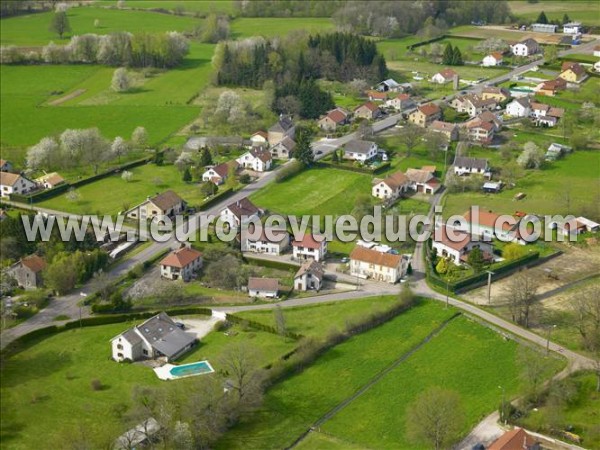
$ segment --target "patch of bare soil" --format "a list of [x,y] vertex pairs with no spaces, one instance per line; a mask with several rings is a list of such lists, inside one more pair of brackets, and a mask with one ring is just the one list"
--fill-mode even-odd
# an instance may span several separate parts
[[87,89],[78,89],[74,91],[49,103],[50,106],[57,106],[61,104],[79,96],[85,93]]

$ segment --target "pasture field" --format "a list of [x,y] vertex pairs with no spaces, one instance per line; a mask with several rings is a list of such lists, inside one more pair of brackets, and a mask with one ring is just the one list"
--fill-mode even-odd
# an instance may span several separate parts
[[[368,390],[358,401],[368,401],[363,412],[352,404],[320,428],[333,435],[334,448],[349,448],[346,439],[351,443],[356,442],[362,447],[392,448],[389,439],[396,438],[404,443],[404,416],[407,400],[411,401],[417,393],[433,385],[449,385],[455,390],[460,383],[465,385],[458,390],[464,397],[469,416],[465,431],[497,406],[502,396],[496,385],[503,384],[509,397],[517,393],[519,386],[516,358],[517,344],[511,341],[504,341],[498,334],[459,316],[445,330],[381,380],[373,389],[378,389],[378,397]],[[223,438],[217,448],[241,448],[250,443],[257,448],[282,448],[288,446],[320,417],[366,384],[371,378],[418,344],[455,311],[435,302],[424,302],[389,322],[366,333],[358,335],[328,351],[306,370],[279,383],[267,392],[264,409],[235,428]],[[365,440],[350,438],[348,434],[360,430],[369,434],[370,442],[365,445]],[[328,448],[329,438],[316,439],[318,446],[304,445],[304,448]],[[364,430],[372,424],[374,431]],[[384,403],[378,409],[377,400]],[[338,426],[338,418],[345,423]]]
[[[138,106],[134,104],[114,105],[110,104],[90,105],[70,105],[87,99],[75,98],[59,106],[41,106],[47,102],[61,97],[88,83],[91,89],[97,92],[106,88],[105,82],[110,79],[110,72],[99,66],[71,65],[57,66],[15,66],[1,65],[0,70],[0,99],[3,110],[0,120],[1,135],[0,140],[4,157],[20,165],[24,163],[25,148],[38,142],[42,137],[61,134],[66,128],[79,128],[98,127],[103,135],[110,139],[118,135],[128,138],[137,126],[145,126],[149,134],[150,145],[155,145],[192,120],[200,112],[198,107],[183,105],[164,105],[165,99],[159,104]],[[179,87],[165,83],[160,87],[173,91]],[[138,94],[123,94],[129,98]],[[192,95],[186,86],[187,95]]]
[[114,215],[121,211],[128,209],[145,200],[147,196],[153,196],[157,193],[170,189],[177,193],[192,206],[199,204],[204,199],[197,183],[186,183],[182,181],[182,175],[174,165],[157,166],[153,164],[148,164],[130,169],[133,174],[133,178],[129,183],[122,179],[120,175],[116,174],[77,188],[77,192],[81,195],[80,200],[70,202],[65,193],[37,204],[41,207],[78,214],[93,214],[97,213]]
[[371,175],[331,168],[314,168],[304,171],[292,178],[279,183],[271,183],[250,197],[255,204],[270,211],[283,214],[304,215],[310,215],[314,214],[325,215],[346,214],[351,212],[355,203],[356,196],[362,194],[371,194]]
[[262,36],[266,37],[283,36],[294,31],[304,31],[314,34],[319,32],[334,31],[334,24],[330,18],[256,18],[240,18],[236,19],[231,22],[231,38],[238,39],[254,36]]
[[[76,329],[57,334],[40,341],[25,351],[11,357],[2,365],[1,372],[2,415],[1,436],[4,447],[18,450],[36,448],[64,448],[70,433],[85,427],[90,436],[102,436],[107,442],[101,448],[108,448],[113,440],[127,429],[119,417],[119,410],[126,409],[130,405],[131,393],[134,386],[160,386],[183,398],[197,380],[191,378],[179,380],[175,383],[166,383],[159,380],[150,368],[135,364],[118,364],[110,359],[110,339],[134,324],[133,322]],[[236,336],[226,336],[222,333],[211,333],[202,339],[201,343],[177,363],[188,363],[206,359],[219,371],[219,356],[225,347],[231,344],[247,341],[260,351],[260,364],[267,364],[294,348],[293,342],[269,333],[243,330],[235,326]],[[93,391],[89,385],[94,378],[99,380],[106,386],[101,391]]]
[[[177,8],[182,8],[184,13],[189,14],[197,14],[206,15],[212,13],[222,13],[233,14],[235,11],[234,2],[229,0],[141,0],[128,0],[125,5],[125,8],[138,9],[159,9],[173,10]],[[114,0],[100,0],[95,3],[100,6],[106,6],[110,7],[114,6]]]
[[[498,406],[502,397],[501,385],[509,398],[519,390],[519,366],[516,358],[519,345],[514,342],[504,340],[496,332],[476,324],[463,316],[452,322],[437,336],[416,353],[385,376],[382,380],[323,425],[323,431],[344,440],[378,448],[419,448],[409,441],[406,435],[405,422],[409,412],[408,407],[418,395],[430,387],[439,386],[459,393],[463,402],[466,417],[463,434],[467,434],[470,429]],[[563,365],[561,361],[552,358],[552,371],[557,370]],[[368,422],[362,419],[369,416]]]
[[[0,45],[31,46],[43,46],[52,41],[58,44],[67,43],[70,36],[89,33],[106,34],[122,31],[127,31],[133,33],[144,32],[191,31],[203,22],[199,19],[186,16],[179,16],[143,11],[123,10],[92,7],[77,7],[69,9],[67,13],[72,31],[61,40],[56,33],[49,31],[49,26],[54,12],[39,13],[1,19]],[[95,19],[100,21],[99,27],[94,27]]]
[[530,20],[535,21],[541,11],[544,11],[549,21],[556,20],[562,21],[563,16],[566,12],[572,21],[580,21],[586,25],[600,25],[600,17],[598,14],[598,3],[593,0],[591,1],[544,1],[536,3],[532,3],[525,1],[512,1],[509,3],[511,10],[516,16]]
[[[471,193],[454,193],[446,198],[444,212],[444,217],[448,217],[453,214],[461,214],[468,209],[470,205],[479,205],[482,210],[490,209],[499,214],[513,214],[516,210],[520,210],[535,214],[580,214],[597,204],[600,197],[600,186],[597,181],[600,164],[600,153],[593,151],[577,151],[555,162],[548,163],[543,169],[527,171],[526,175],[518,181],[515,189],[505,190],[497,194]],[[513,196],[520,191],[527,195],[523,200],[513,202]],[[570,211],[566,210],[570,205]]]

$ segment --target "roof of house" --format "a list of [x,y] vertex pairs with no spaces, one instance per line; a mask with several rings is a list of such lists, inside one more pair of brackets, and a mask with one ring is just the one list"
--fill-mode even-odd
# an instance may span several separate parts
[[369,141],[354,139],[356,140],[349,141],[344,147],[344,151],[347,152],[356,153],[367,154],[374,144],[373,142]]
[[566,80],[565,80],[561,78],[556,78],[558,79],[550,80],[546,81],[542,83],[540,89],[545,90],[552,90],[563,89],[566,85]]
[[457,124],[436,120],[430,125],[430,128],[436,131],[449,132],[453,131],[457,128]]
[[501,60],[503,57],[502,53],[497,51],[495,52],[491,52],[490,55],[491,56],[497,60]]
[[482,93],[497,94],[501,94],[507,97],[510,96],[510,92],[505,88],[492,86],[487,86],[489,87],[485,87],[482,91]]
[[524,108],[529,108],[531,105],[529,97],[519,97],[521,98],[516,98],[510,103],[516,103],[520,105]]
[[391,268],[398,267],[402,259],[402,255],[381,252],[376,250],[357,245],[350,254],[350,259]]
[[297,247],[302,247],[314,249],[319,249],[322,245],[325,240],[324,236],[310,234],[306,232],[300,240],[295,240],[292,242],[292,246]]
[[300,268],[296,273],[294,278],[300,277],[307,273],[311,275],[320,280],[322,280],[324,274],[324,270],[321,264],[314,260],[307,260],[302,263]]
[[7,164],[9,164],[9,161],[2,159],[0,159],[0,167],[2,167],[6,165]]
[[399,100],[402,101],[407,101],[411,98],[409,94],[405,93],[399,93],[399,94],[394,97],[394,98]]
[[552,117],[560,118],[563,117],[564,113],[564,108],[550,107],[547,114],[548,115]]
[[466,123],[466,127],[470,129],[475,128],[481,128],[489,132],[490,131],[494,129],[494,124],[490,122],[486,121],[483,120],[479,118],[476,118]]
[[172,252],[161,260],[160,264],[166,266],[179,268],[183,268],[187,266],[192,263],[199,258],[202,257],[202,253],[194,249],[187,247],[183,247]]
[[[578,76],[585,74],[586,71],[584,67],[577,63],[574,63],[565,69],[563,68],[563,72],[569,70],[570,70]],[[565,63],[563,63],[563,67],[564,66]]]
[[396,87],[401,86],[395,80],[390,78],[391,79],[387,79],[379,83],[380,84],[384,84],[388,86],[389,87]]
[[480,169],[486,169],[488,166],[488,159],[457,156],[454,161],[454,165],[460,167],[466,167]]
[[397,189],[405,184],[409,181],[408,177],[402,172],[396,172],[388,177],[381,181],[391,188],[396,189]]
[[526,450],[535,444],[536,442],[534,438],[526,433],[522,428],[514,428],[513,430],[506,432],[495,441],[488,447],[488,450]]
[[267,150],[261,150],[257,148],[253,148],[250,152],[254,157],[259,159],[265,163],[272,160],[272,158],[271,153]]
[[258,214],[261,210],[253,204],[247,197],[245,197],[237,201],[228,205],[227,207],[239,220],[243,216],[247,216],[249,217]]
[[265,141],[268,137],[268,133],[264,131],[260,130],[252,134],[251,138],[255,136],[259,136],[265,139]]
[[387,94],[384,92],[374,90],[371,90],[367,91],[367,96],[370,98],[381,100],[383,100],[387,99]]
[[501,121],[498,117],[497,115],[490,111],[485,111],[480,114],[479,114],[478,118],[485,122],[489,122],[495,124],[496,126],[500,126],[501,125]]
[[0,172],[0,185],[11,186],[13,186],[21,177],[21,175],[13,173],[7,172]]
[[279,280],[274,278],[267,278],[249,277],[248,282],[248,290],[269,291],[279,291]]
[[337,108],[327,112],[329,113],[325,116],[337,124],[341,123],[346,120],[347,116],[345,112],[338,108]]
[[151,202],[158,207],[163,211],[165,211],[183,202],[182,198],[172,190],[168,190],[154,197],[150,198]]
[[270,127],[269,130],[271,132],[286,132],[291,129],[294,125],[292,119],[286,116],[282,116],[277,123]]
[[535,102],[531,102],[531,107],[533,110],[544,111],[548,111],[550,108],[550,106],[546,104]]
[[[451,227],[447,227],[444,225],[439,226],[441,227],[436,228],[433,237],[434,242],[436,242],[458,251],[460,251],[468,245],[471,241],[471,236],[467,233],[465,231],[457,230]],[[454,235],[451,240],[448,231],[449,228],[450,232]]]
[[190,333],[183,332],[165,312],[161,312],[136,327],[138,331],[150,344],[156,350],[168,357],[171,357],[177,354],[184,348],[192,343],[196,340],[196,336]]
[[57,173],[53,172],[45,175],[36,179],[36,181],[40,182],[41,183],[47,183],[51,185],[51,186],[55,186],[64,182],[64,178]]
[[286,136],[278,143],[273,147],[276,147],[280,145],[284,147],[289,151],[287,152],[292,152],[296,146],[296,142],[288,136]]
[[28,256],[24,257],[20,260],[21,264],[29,269],[35,273],[41,272],[46,266],[46,260],[41,257],[37,255],[33,254]]
[[432,173],[432,174],[436,172],[437,168],[436,166],[432,165],[426,165],[421,167],[421,170],[424,171]]
[[537,41],[531,38],[527,38],[519,42],[518,44],[520,44],[524,45],[530,49],[537,47],[538,45]]
[[446,68],[439,72],[438,73],[445,79],[450,79],[457,75],[457,73],[453,70],[449,68]]
[[369,101],[357,107],[356,107],[354,111],[356,111],[362,108],[366,108],[373,112],[379,109],[379,106],[378,106],[372,102]]
[[426,116],[431,116],[437,114],[441,112],[441,110],[437,104],[433,103],[427,103],[427,104],[419,106],[418,109],[421,112]]
[[406,176],[410,181],[418,183],[427,183],[431,181],[434,177],[431,171],[427,170],[410,168],[406,172]]
[[[486,211],[480,210],[478,213],[478,217],[471,217],[471,209],[463,214],[463,216],[468,223],[478,224],[478,225],[493,229],[495,229],[496,224],[500,216],[492,211]],[[509,230],[513,228],[509,223],[503,222],[502,226],[503,230]]]

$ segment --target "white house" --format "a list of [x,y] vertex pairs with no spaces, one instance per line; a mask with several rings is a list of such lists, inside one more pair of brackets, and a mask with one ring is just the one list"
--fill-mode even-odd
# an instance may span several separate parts
[[161,260],[160,264],[162,277],[167,279],[189,281],[202,266],[202,253],[196,250],[186,246],[185,246],[172,252]]
[[522,98],[517,98],[507,104],[506,109],[506,115],[513,117],[529,117],[531,113],[531,108],[530,101],[528,97],[520,97]]
[[164,311],[142,323],[131,328],[115,337],[111,340],[112,358],[119,362],[127,360],[134,361],[163,357],[168,361],[172,361],[193,347],[197,340],[196,335],[183,331]]
[[358,161],[365,162],[372,159],[376,157],[378,149],[377,144],[374,142],[362,140],[353,140],[344,145],[344,158]]
[[167,218],[172,218],[184,212],[186,207],[185,201],[172,190],[168,190],[153,197],[147,197],[145,201],[126,212],[126,217],[133,219],[151,220],[161,223]]
[[594,63],[593,68],[595,72],[600,72],[600,61],[596,61],[598,62]]
[[454,163],[454,173],[458,175],[475,174],[480,174],[485,176],[489,174],[490,168],[488,160],[487,159],[456,156]]
[[280,255],[290,246],[290,240],[289,233],[284,230],[260,228],[260,232],[256,231],[251,232],[245,228],[241,233],[240,237],[241,245],[241,251],[246,252],[263,253],[275,255]]
[[485,56],[482,61],[482,65],[485,67],[489,67],[501,65],[503,61],[503,56],[501,52],[493,52],[488,55]]
[[257,207],[246,197],[232,203],[222,210],[220,214],[221,217],[224,222],[229,224],[229,226],[237,228],[260,216],[263,212]]
[[414,108],[415,104],[410,95],[406,93],[400,93],[385,102],[385,106],[393,108],[398,111]]
[[569,22],[571,23],[564,24],[563,27],[563,33],[566,34],[570,34],[577,35],[581,33],[582,33],[582,24],[579,22]]
[[55,187],[65,183],[64,178],[57,173],[53,172],[44,175],[35,179],[36,183],[45,189],[51,189]]
[[464,231],[441,225],[434,230],[432,242],[432,248],[436,250],[439,257],[447,258],[457,265],[462,265],[468,261],[469,254],[475,247],[481,250],[483,258],[488,261],[493,259],[492,246],[489,242],[486,242],[473,238],[473,236]]
[[248,295],[251,297],[268,298],[272,299],[277,298],[278,293],[279,289],[279,283],[278,279],[270,278],[264,278],[250,277],[248,280]]
[[533,39],[529,38],[511,46],[512,53],[516,56],[521,56],[525,57],[530,56],[539,52],[539,44]]
[[26,194],[36,189],[38,184],[21,175],[2,171],[0,174],[0,193],[1,197],[8,197],[12,194]]
[[13,168],[13,166],[11,162],[7,160],[1,159],[0,160],[0,171],[3,172],[12,172]]
[[400,172],[397,172],[382,180],[375,180],[372,187],[372,196],[384,200],[390,200],[398,198],[402,193],[407,191],[410,185],[410,181],[404,173]]
[[303,260],[312,259],[316,261],[322,261],[327,253],[327,241],[324,236],[315,235],[307,233],[303,235],[300,240],[294,240],[292,243],[293,255],[293,259],[298,260]]
[[240,156],[236,161],[241,167],[252,170],[258,172],[263,172],[267,171],[271,168],[272,162],[272,157],[271,153],[267,150],[262,151],[256,148],[254,148]]
[[441,84],[445,84],[450,82],[458,75],[454,70],[447,68],[433,75],[431,79],[431,82]]
[[268,133],[264,131],[258,131],[251,135],[250,137],[251,147],[258,147],[267,145],[268,141]]
[[433,195],[441,188],[441,182],[434,175],[435,170],[428,170],[424,167],[420,169],[409,168],[406,172],[406,176],[409,181],[409,186],[413,191],[421,193]]
[[502,222],[500,227],[500,216],[490,211],[478,210],[474,217],[469,209],[463,216],[465,220],[466,228],[461,230],[480,237],[485,240],[490,240],[493,238],[500,238],[505,241],[514,242],[524,245],[528,243],[522,237],[518,230],[519,219],[512,225],[506,222]]
[[405,273],[408,265],[408,261],[400,255],[384,251],[380,251],[377,247],[369,248],[361,245],[357,245],[350,254],[350,274],[356,277],[391,283],[395,283],[400,280]]
[[209,168],[203,173],[202,178],[203,182],[211,182],[216,185],[220,185],[224,183],[230,175],[230,171],[236,171],[238,167],[238,161],[229,161]]
[[318,262],[314,260],[308,260],[303,262],[300,268],[294,277],[294,289],[299,291],[314,290],[319,291],[322,287],[324,276],[324,271],[322,265]]

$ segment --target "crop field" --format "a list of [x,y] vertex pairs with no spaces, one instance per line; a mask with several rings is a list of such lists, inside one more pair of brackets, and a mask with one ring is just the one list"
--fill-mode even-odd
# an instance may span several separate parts
[[[600,186],[598,182],[598,167],[600,167],[600,153],[593,151],[580,151],[567,155],[562,159],[548,164],[541,170],[530,170],[525,177],[517,181],[517,185],[514,189],[502,191],[498,194],[468,193],[457,193],[447,197],[444,210],[445,217],[455,214],[463,214],[471,205],[478,204],[483,211],[489,209],[499,214],[511,214],[518,210],[536,214],[555,214],[576,213],[597,204],[600,197]],[[520,191],[526,194],[526,198],[519,201],[512,201],[513,196]],[[569,205],[571,211],[566,210]]]
[[[1,45],[29,46],[43,46],[52,41],[56,43],[66,43],[71,35],[79,35],[88,33],[105,34],[121,31],[127,31],[132,33],[143,32],[191,31],[197,26],[201,24],[201,20],[193,17],[179,16],[143,11],[122,10],[92,7],[76,7],[68,10],[68,16],[72,31],[61,40],[56,33],[49,31],[49,27],[53,13],[47,12],[2,19],[1,24],[0,41]],[[100,23],[99,27],[94,27],[94,23],[98,19]]]
[[281,183],[273,183],[268,185],[255,194],[251,196],[251,200],[260,207],[282,214],[307,215],[318,214],[322,215],[345,214],[352,212],[357,195],[364,194],[370,195],[371,189],[371,175],[358,173],[338,169],[326,168],[312,168],[301,173],[296,176]]
[[119,174],[111,176],[77,188],[80,198],[76,201],[70,201],[65,194],[38,203],[41,207],[78,214],[94,214],[98,212],[102,214],[114,214],[132,207],[145,200],[147,196],[151,196],[169,189],[173,190],[192,206],[200,203],[204,199],[197,183],[183,183],[181,174],[173,165],[158,166],[151,164],[147,164],[130,170],[133,174],[133,179],[127,183]]
[[[382,448],[398,447],[397,443],[402,443],[401,448],[415,448],[406,442],[404,423],[407,405],[427,387],[437,385],[457,390],[463,396],[467,417],[464,432],[497,406],[501,398],[500,384],[505,388],[508,396],[514,395],[519,387],[516,357],[517,343],[503,340],[499,335],[460,316],[452,322],[437,336],[382,379],[362,396],[320,427],[329,435],[321,438],[309,437],[303,448],[329,448],[332,441],[334,448],[353,448],[352,443],[358,443],[357,447]],[[375,375],[418,344],[454,312],[437,303],[425,302],[378,328],[356,336],[327,352],[303,372],[276,385],[268,391],[265,400],[265,408],[232,430],[220,443],[217,448],[241,448],[249,443],[255,448],[282,448],[288,446],[320,417],[359,389]],[[308,444],[316,441],[318,445],[313,446]],[[562,364],[557,361],[555,369]]]
[[[108,448],[113,439],[127,429],[120,418],[119,409],[129,407],[133,386],[162,386],[171,390],[174,395],[186,396],[186,388],[192,388],[196,380],[192,378],[179,380],[171,385],[159,380],[150,368],[135,364],[118,364],[110,359],[110,339],[133,324],[122,323],[71,330],[49,337],[23,352],[8,359],[1,368],[2,419],[0,436],[4,447],[19,450],[35,448],[65,448],[69,433],[84,427],[90,436],[101,435],[108,441],[104,447]],[[215,369],[219,370],[219,356],[227,345],[247,341],[260,352],[260,364],[267,364],[293,348],[294,343],[273,334],[254,331],[245,331],[236,327],[237,335],[231,338],[221,333],[212,333],[205,337],[199,345],[177,363],[187,363],[208,359]],[[99,379],[105,387],[99,391],[92,390],[90,384],[93,379]]]
[[[563,16],[566,12],[572,21],[580,21],[587,25],[600,25],[600,16],[598,13],[598,3],[595,1],[579,1],[544,1],[536,3],[532,3],[525,1],[512,1],[509,3],[511,10],[516,16],[535,21],[541,11],[544,11],[549,21],[556,20],[562,21]],[[592,11],[596,11],[595,15]]]

